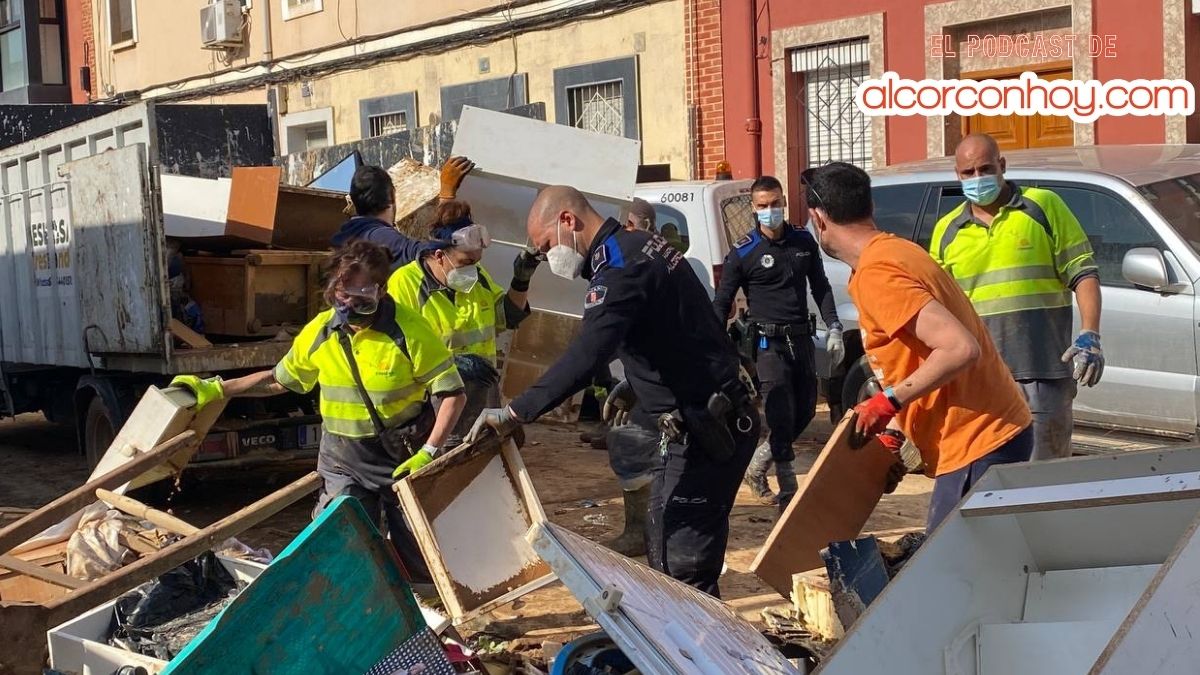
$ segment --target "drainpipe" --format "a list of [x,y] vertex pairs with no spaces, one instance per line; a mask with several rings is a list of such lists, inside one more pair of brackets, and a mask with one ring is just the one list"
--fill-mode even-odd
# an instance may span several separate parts
[[273,58],[271,10],[271,4],[270,0],[262,0],[262,5],[264,14],[263,29],[264,47],[263,56],[263,60],[269,63]]
[[751,85],[751,116],[746,121],[745,128],[751,142],[753,175],[757,178],[763,174],[762,147],[762,126],[760,110],[758,52],[758,11],[757,0],[748,0],[750,7],[750,48],[751,52],[749,62],[750,69],[749,78]]

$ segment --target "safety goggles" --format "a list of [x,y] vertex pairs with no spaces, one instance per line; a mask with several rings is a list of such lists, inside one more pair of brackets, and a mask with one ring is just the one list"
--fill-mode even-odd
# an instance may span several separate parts
[[466,252],[477,252],[486,249],[491,243],[491,237],[486,227],[479,224],[473,224],[453,232],[449,240],[453,248]]

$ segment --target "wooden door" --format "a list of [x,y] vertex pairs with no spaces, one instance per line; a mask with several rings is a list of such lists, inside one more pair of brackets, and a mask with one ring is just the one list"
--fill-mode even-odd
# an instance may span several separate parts
[[[962,131],[964,135],[971,133],[987,133],[995,139],[1002,150],[1048,147],[1073,146],[1073,123],[1069,117],[1048,115],[1022,116],[1016,115],[998,116],[975,115],[962,118]],[[1022,71],[986,71],[962,74],[962,79],[1016,79]],[[1070,79],[1072,75],[1070,68],[1057,68],[1034,72],[1043,80]]]

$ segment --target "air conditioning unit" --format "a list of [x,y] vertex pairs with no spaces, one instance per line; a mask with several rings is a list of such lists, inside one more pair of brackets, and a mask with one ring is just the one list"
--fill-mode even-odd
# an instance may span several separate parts
[[233,47],[239,47],[243,45],[243,28],[244,24],[241,3],[237,0],[213,0],[210,5],[201,8],[201,36],[203,47],[207,49],[223,49]]

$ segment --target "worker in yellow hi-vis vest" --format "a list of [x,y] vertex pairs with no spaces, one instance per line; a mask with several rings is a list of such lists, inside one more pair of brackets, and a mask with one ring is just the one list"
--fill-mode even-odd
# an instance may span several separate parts
[[461,200],[440,202],[435,213],[431,240],[417,259],[395,271],[388,282],[387,291],[399,304],[417,311],[426,319],[453,354],[465,386],[467,404],[459,424],[451,431],[446,445],[453,447],[460,442],[481,410],[500,405],[496,339],[504,330],[516,328],[530,313],[527,297],[530,281],[541,260],[537,254],[526,250],[519,252],[514,261],[512,282],[507,290],[496,283],[480,262],[490,238],[486,228],[473,222],[469,205]]
[[[1073,425],[1072,406],[1078,385],[1095,386],[1103,375],[1104,357],[1100,342],[1101,293],[1098,272],[1091,245],[1081,225],[1061,198],[1051,190],[1019,186],[1004,179],[1006,163],[995,140],[986,134],[970,134],[959,144],[954,161],[966,201],[936,223],[930,244],[931,255],[960,285],[989,329],[997,348],[1023,391],[1034,416],[1034,460],[1069,457]],[[1072,293],[1078,306],[1082,329],[1072,343]]]
[[[430,583],[431,577],[413,537],[406,525],[392,486],[396,477],[418,469],[433,460],[460,416],[466,401],[463,383],[448,349],[421,315],[393,301],[384,291],[391,262],[386,248],[364,241],[356,241],[334,255],[325,298],[333,307],[319,314],[299,332],[291,348],[275,368],[225,382],[218,377],[203,380],[193,375],[178,376],[171,384],[188,387],[196,394],[198,407],[223,397],[269,397],[286,392],[309,393],[320,384],[320,409],[323,429],[317,467],[324,481],[314,516],[337,496],[354,495],[374,518],[382,510],[392,541],[413,583]],[[430,396],[440,401],[435,409]]]

